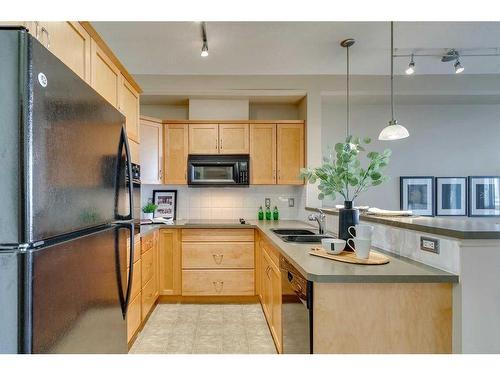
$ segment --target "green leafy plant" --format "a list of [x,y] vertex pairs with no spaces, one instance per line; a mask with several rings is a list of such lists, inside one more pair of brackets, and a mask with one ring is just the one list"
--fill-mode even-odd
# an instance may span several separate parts
[[145,205],[142,210],[143,210],[143,213],[154,213],[158,206],[152,203],[149,203]]
[[382,175],[382,170],[388,165],[392,152],[388,148],[381,153],[373,151],[367,153],[366,157],[368,161],[368,165],[363,167],[359,158],[361,153],[366,151],[363,145],[371,142],[371,138],[365,138],[361,140],[360,137],[348,136],[344,142],[336,144],[333,151],[330,149],[329,155],[323,158],[324,163],[321,167],[313,168],[305,168],[301,169],[301,177],[306,179],[310,183],[314,183],[319,180],[319,193],[318,198],[321,200],[328,196],[335,200],[337,193],[341,195],[345,201],[353,201],[363,192],[372,186],[377,186],[390,179],[386,176]]

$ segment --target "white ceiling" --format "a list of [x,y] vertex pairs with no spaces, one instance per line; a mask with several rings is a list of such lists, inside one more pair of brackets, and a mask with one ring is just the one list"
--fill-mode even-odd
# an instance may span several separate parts
[[[195,22],[93,22],[94,26],[132,74],[243,74],[345,74],[345,51],[338,43],[348,37],[356,38],[356,43],[351,49],[351,74],[384,75],[389,73],[389,54],[390,38],[388,22],[207,22],[209,53],[207,58],[200,57],[201,41],[200,24]],[[395,26],[395,41],[396,53],[404,54],[414,51],[441,53],[445,48],[469,49],[463,52],[487,53],[500,52],[500,22],[397,22]],[[462,57],[462,63],[466,69],[465,73],[500,74],[500,57]],[[452,74],[452,64],[441,63],[438,57],[416,58],[417,74]],[[395,74],[402,74],[409,60],[405,58],[396,58]]]

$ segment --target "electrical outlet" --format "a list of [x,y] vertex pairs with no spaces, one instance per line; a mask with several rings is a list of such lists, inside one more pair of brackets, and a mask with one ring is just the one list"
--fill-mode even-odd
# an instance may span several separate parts
[[439,240],[437,239],[426,237],[420,237],[420,246],[421,250],[439,254]]
[[268,208],[271,206],[271,199],[269,198],[265,198],[265,207]]
[[288,206],[290,207],[294,207],[295,203],[295,199],[293,198],[288,198]]

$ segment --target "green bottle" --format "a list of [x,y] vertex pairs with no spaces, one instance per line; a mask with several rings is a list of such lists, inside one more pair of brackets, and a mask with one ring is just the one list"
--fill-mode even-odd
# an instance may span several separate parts
[[272,219],[272,215],[271,211],[269,207],[266,207],[265,215],[266,219],[266,220],[270,220]]
[[279,220],[279,212],[277,208],[277,206],[275,206],[273,212],[273,220]]
[[258,220],[263,220],[264,218],[264,213],[262,207],[263,206],[260,206],[258,212]]

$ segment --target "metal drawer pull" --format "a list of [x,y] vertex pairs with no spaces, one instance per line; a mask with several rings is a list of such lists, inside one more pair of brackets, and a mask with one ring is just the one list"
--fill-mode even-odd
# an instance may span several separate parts
[[215,288],[215,290],[218,294],[219,293],[222,291],[224,282],[222,281],[214,281],[213,284]]
[[221,264],[221,263],[223,259],[223,254],[213,254],[213,258],[216,264]]

